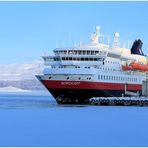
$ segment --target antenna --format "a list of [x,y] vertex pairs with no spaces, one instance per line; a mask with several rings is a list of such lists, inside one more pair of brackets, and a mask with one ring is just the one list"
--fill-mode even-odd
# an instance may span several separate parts
[[76,40],[74,43],[74,47],[78,46],[77,45]]
[[124,40],[124,44],[123,47],[126,48],[126,44]]
[[107,42],[109,48],[110,45],[110,35],[107,36]]
[[59,45],[58,44],[58,39],[56,42],[56,47],[57,49]]
[[128,50],[130,48],[129,45],[130,47],[130,42],[129,39],[127,45],[128,43],[128,48],[127,46]]
[[81,32],[80,38],[80,42],[83,42],[83,34]]
[[117,32],[115,32],[114,37],[114,47],[118,47],[118,45],[119,33]]
[[68,38],[69,43],[69,47],[70,47],[71,37],[71,30],[69,26]]
[[65,46],[65,41],[63,41],[63,44],[62,42],[63,45],[63,49]]

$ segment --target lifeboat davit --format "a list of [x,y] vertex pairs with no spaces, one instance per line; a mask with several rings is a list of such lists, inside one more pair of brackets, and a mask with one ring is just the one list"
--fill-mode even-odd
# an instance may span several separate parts
[[122,69],[125,70],[138,70],[144,72],[148,71],[148,65],[146,64],[135,63],[131,63],[128,65],[122,65]]

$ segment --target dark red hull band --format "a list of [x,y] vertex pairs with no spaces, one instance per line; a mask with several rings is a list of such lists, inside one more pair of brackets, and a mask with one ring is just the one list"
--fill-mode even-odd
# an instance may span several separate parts
[[[41,81],[49,91],[51,93],[58,103],[67,104],[88,104],[88,100],[93,97],[120,97],[124,94],[125,90],[125,84],[110,83],[96,82],[69,81],[68,81],[47,80]],[[138,84],[127,84],[127,90],[130,91],[135,92],[139,91],[140,95],[142,91],[142,85]],[[61,102],[61,100],[58,99],[61,98],[62,100],[63,102]],[[66,100],[67,101],[63,101],[65,98]]]
[[[45,88],[52,89],[80,89],[88,89],[109,90],[125,90],[125,84],[119,83],[115,83],[99,82],[94,82],[78,81],[66,81],[50,80],[42,80],[42,83],[47,87]],[[134,91],[138,91],[142,90],[142,84],[126,84],[127,86],[127,90],[132,91],[132,90]]]

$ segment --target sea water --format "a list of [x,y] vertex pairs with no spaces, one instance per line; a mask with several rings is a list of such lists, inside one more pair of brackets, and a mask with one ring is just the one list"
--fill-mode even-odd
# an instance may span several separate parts
[[32,94],[22,93],[1,93],[0,96],[0,146],[23,146],[36,146],[34,147],[43,146],[86,146],[128,146],[148,146],[148,107],[141,107],[103,106],[63,105],[57,105],[51,95],[41,95],[36,93]]

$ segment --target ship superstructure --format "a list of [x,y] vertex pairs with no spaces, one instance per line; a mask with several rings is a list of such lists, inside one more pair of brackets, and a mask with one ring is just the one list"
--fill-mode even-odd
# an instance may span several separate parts
[[59,48],[54,49],[54,56],[44,55],[43,57],[45,65],[46,66],[44,70],[42,75],[37,76],[37,77],[53,96],[58,103],[72,103],[87,104],[90,98],[95,97],[111,97],[116,96],[118,97],[126,95],[126,91],[127,91],[141,95],[142,89],[142,81],[146,79],[146,74],[148,70],[147,60],[142,51],[142,44],[141,40],[135,41],[132,48],[132,51],[137,50],[137,51],[132,53],[131,50],[124,47],[123,48],[119,47],[118,43],[119,33],[115,33],[114,39],[114,43],[113,48],[103,42],[104,36],[100,34],[100,28],[98,25],[96,28],[96,32],[91,35],[91,42],[88,44],[81,44],[77,47]]

